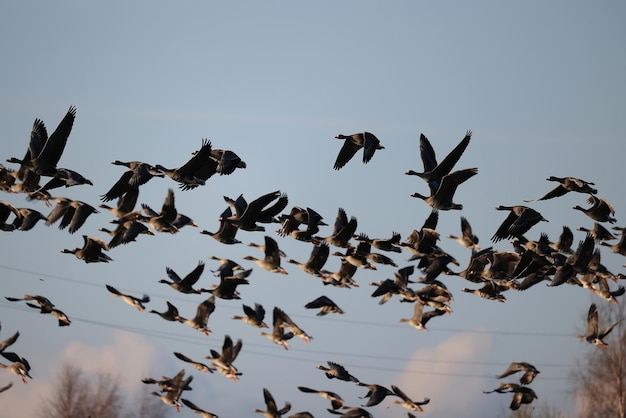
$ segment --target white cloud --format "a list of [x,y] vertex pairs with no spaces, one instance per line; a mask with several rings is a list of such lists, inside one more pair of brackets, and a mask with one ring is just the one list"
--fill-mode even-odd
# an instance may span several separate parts
[[[0,393],[0,410],[3,416],[15,418],[28,417],[36,417],[42,401],[51,393],[59,368],[67,362],[81,368],[87,373],[103,371],[118,379],[123,392],[132,394],[142,388],[141,378],[147,376],[157,360],[157,351],[149,342],[134,334],[126,332],[114,332],[111,344],[100,347],[88,345],[77,341],[69,342],[51,363],[58,366],[48,371],[47,376],[39,369],[34,378],[24,385],[18,377],[7,373],[2,373],[0,380],[0,387],[12,381],[14,386],[4,393]],[[31,365],[34,371],[36,365]]]
[[474,417],[494,416],[502,412],[503,404],[508,402],[497,395],[491,396],[482,393],[483,390],[489,389],[493,379],[486,377],[495,374],[485,364],[489,359],[493,343],[492,337],[485,333],[466,332],[452,336],[434,348],[416,351],[407,365],[404,372],[395,378],[393,383],[405,392],[408,396],[417,401],[421,401],[425,397],[430,398],[431,402],[423,407],[430,417],[449,417],[453,416]]

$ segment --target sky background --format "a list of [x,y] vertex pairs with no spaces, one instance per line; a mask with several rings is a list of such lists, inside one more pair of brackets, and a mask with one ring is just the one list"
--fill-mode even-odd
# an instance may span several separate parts
[[[427,218],[431,208],[409,194],[428,191],[426,183],[403,172],[422,169],[418,143],[420,132],[428,136],[440,160],[472,129],[472,140],[456,168],[478,167],[479,173],[460,187],[454,197],[464,210],[439,213],[440,246],[458,259],[462,271],[471,252],[444,236],[460,233],[460,215],[468,218],[483,249],[507,213],[494,210],[497,205],[513,205],[541,196],[557,184],[545,181],[548,176],[572,176],[595,182],[599,194],[615,205],[618,226],[626,226],[623,217],[623,118],[626,107],[624,2],[438,2],[274,2],[134,2],[26,1],[3,4],[0,15],[0,48],[3,58],[0,82],[0,135],[2,159],[24,156],[34,118],[42,118],[51,133],[72,104],[77,107],[76,120],[59,166],[77,170],[95,184],[54,190],[54,194],[95,204],[124,171],[111,160],[137,160],[174,167],[182,165],[207,137],[215,148],[233,149],[248,165],[230,176],[216,176],[195,190],[181,192],[169,178],[154,179],[140,189],[139,202],[159,209],[168,188],[175,188],[176,208],[199,223],[199,228],[185,227],[177,235],[159,234],[110,251],[112,263],[88,265],[59,250],[82,246],[81,234],[109,238],[97,230],[114,218],[106,211],[93,215],[75,235],[41,223],[32,230],[0,234],[2,296],[45,295],[74,321],[70,327],[58,328],[54,319],[10,302],[0,302],[1,340],[20,330],[14,349],[31,362],[33,380],[26,386],[10,373],[0,374],[0,383],[14,382],[14,388],[0,396],[0,409],[15,417],[31,417],[54,383],[55,374],[66,359],[88,370],[111,370],[131,397],[153,390],[139,381],[146,376],[175,375],[182,367],[195,376],[188,399],[221,416],[254,416],[252,408],[264,408],[262,388],[267,386],[279,405],[291,401],[293,412],[306,410],[323,417],[330,403],[318,396],[299,392],[297,386],[336,391],[350,406],[363,404],[366,388],[326,379],[314,366],[335,360],[365,383],[396,384],[414,399],[431,398],[424,416],[505,416],[511,396],[481,393],[497,386],[496,376],[512,361],[528,361],[542,371],[532,385],[542,402],[574,414],[576,400],[567,394],[569,370],[591,350],[574,335],[583,331],[589,303],[606,304],[585,290],[566,285],[552,288],[540,284],[523,293],[508,292],[506,303],[487,301],[459,289],[477,286],[457,277],[443,278],[455,297],[452,314],[434,319],[425,333],[398,322],[412,314],[413,306],[394,299],[381,307],[367,283],[394,277],[394,267],[356,273],[357,289],[330,288],[286,262],[287,276],[275,275],[241,259],[246,255],[260,256],[260,250],[243,245],[225,246],[198,231],[216,231],[225,196],[252,199],[277,189],[288,195],[291,206],[313,207],[329,225],[319,235],[329,236],[339,207],[358,219],[358,232],[383,238],[398,230],[403,240]],[[210,336],[133,309],[106,291],[105,283],[132,294],[150,294],[148,309],[164,310],[167,299],[176,305],[183,316],[192,316],[204,296],[179,294],[159,282],[168,266],[183,276],[203,260],[208,265],[198,284],[204,288],[214,284],[212,255],[236,260],[254,270],[238,301],[220,301],[209,320]],[[270,323],[272,307],[281,306],[313,339],[309,345],[294,339],[288,352],[257,334],[259,330],[229,318],[245,304],[263,303]],[[555,242],[563,226],[592,228],[593,221],[571,207],[587,206],[584,195],[569,194],[557,199],[529,204],[549,219],[526,234],[532,240],[544,231]],[[218,374],[204,375],[171,355],[177,350],[197,360],[220,348],[225,334],[244,342],[236,365],[243,374],[237,384]],[[334,135],[372,131],[385,147],[365,166],[358,155],[339,172],[331,169],[342,144]],[[312,246],[276,235],[274,224],[266,230],[290,258],[306,262]],[[303,305],[325,293],[346,312],[343,316],[318,317]],[[388,400],[370,410],[374,416],[400,417],[407,411]],[[615,273],[622,272],[625,259],[604,247],[601,261]],[[1,200],[49,213],[43,202],[26,202],[23,195],[2,194]],[[240,231],[237,239],[261,244],[265,233]],[[409,252],[391,255],[401,268],[408,265]],[[332,256],[325,267],[336,271],[340,259]],[[497,250],[512,250],[507,240],[492,246]],[[575,230],[575,244],[585,236]],[[179,416],[193,416],[186,407]]]

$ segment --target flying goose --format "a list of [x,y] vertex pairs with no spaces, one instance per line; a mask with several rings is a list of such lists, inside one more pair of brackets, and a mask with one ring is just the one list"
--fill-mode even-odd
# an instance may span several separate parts
[[182,279],[171,267],[166,267],[166,273],[170,280],[163,279],[159,280],[159,283],[163,283],[169,285],[173,289],[179,292],[189,294],[197,294],[201,293],[201,289],[194,289],[193,287],[199,279],[204,270],[204,262],[199,261],[197,266]]
[[322,238],[316,236],[315,239],[337,247],[346,248],[350,246],[349,242],[352,238],[357,228],[358,223],[357,218],[353,216],[348,220],[347,214],[343,208],[339,208],[335,221],[332,234],[330,236]]
[[435,309],[425,312],[423,311],[424,307],[424,303],[418,301],[414,303],[414,312],[412,318],[401,318],[399,321],[403,323],[407,323],[416,329],[420,330],[429,331],[426,327],[427,322],[434,317],[444,315],[447,311],[439,309]]
[[152,210],[148,205],[144,204],[140,205],[147,217],[148,224],[158,232],[164,232],[175,233],[179,230],[173,225],[178,213],[175,204],[174,190],[170,188],[167,193],[161,209],[158,213]]
[[598,190],[590,186],[595,184],[573,177],[563,177],[549,176],[546,180],[560,183],[556,187],[539,198],[531,200],[525,200],[525,202],[531,202],[551,199],[553,198],[562,196],[569,192],[573,192],[589,194],[596,194]]
[[199,362],[193,360],[187,356],[179,352],[174,352],[175,357],[176,357],[182,361],[189,363],[194,366],[195,369],[199,371],[209,373],[213,373],[215,369],[210,367],[207,365],[203,363]]
[[163,393],[153,392],[150,393],[158,397],[166,404],[172,406],[176,408],[177,412],[180,412],[180,407],[181,405],[179,401],[183,391],[190,389],[189,385],[193,379],[192,374],[185,379],[183,379],[184,375],[184,370],[182,376],[180,373],[171,380],[169,389]]
[[360,149],[363,149],[363,163],[366,164],[371,160],[376,150],[384,149],[379,140],[375,135],[369,132],[362,132],[349,135],[340,134],[335,136],[336,139],[340,139],[344,141],[334,164],[334,169],[338,170],[345,166]]
[[33,379],[29,372],[31,367],[27,360],[13,352],[0,351],[0,355],[12,363],[7,365],[0,363],[0,368],[8,369],[8,371],[21,377],[21,378],[24,383],[28,383],[27,378]]
[[270,341],[276,344],[282,346],[286,351],[289,347],[288,340],[294,337],[293,332],[285,330],[284,323],[284,317],[283,312],[279,307],[274,307],[273,311],[272,332],[270,333],[263,331],[260,332],[260,335],[267,337]]
[[195,414],[198,414],[202,416],[202,418],[219,418],[217,415],[202,409],[192,402],[184,398],[181,398],[180,401],[186,406],[193,410]]
[[74,254],[76,258],[82,260],[86,263],[103,262],[108,262],[114,260],[103,252],[109,249],[108,245],[102,240],[98,238],[83,235],[83,241],[84,243],[82,248],[66,249],[61,250],[62,253]]
[[329,247],[327,243],[322,243],[318,245],[313,245],[310,255],[307,261],[304,263],[299,262],[293,259],[288,259],[287,262],[289,263],[296,264],[300,268],[306,273],[319,278],[325,279],[325,277],[321,271],[328,258],[329,252]]
[[30,208],[17,208],[18,215],[13,219],[13,225],[15,230],[28,231],[34,228],[35,225],[41,220],[46,220],[47,222],[47,217],[42,213],[37,210]]
[[124,245],[136,241],[138,236],[142,234],[154,236],[154,234],[146,225],[141,222],[134,220],[120,221],[111,221],[118,226],[113,230],[101,227],[98,231],[106,232],[112,237],[108,244],[109,249],[114,248],[120,245]]
[[17,163],[30,169],[36,173],[43,176],[55,176],[57,169],[57,164],[61,157],[72,129],[76,114],[76,108],[71,106],[62,120],[52,134],[48,138],[45,126],[41,120],[36,119],[34,123],[29,146],[29,151],[24,159],[10,158],[6,161]]
[[242,348],[242,340],[239,338],[235,344],[229,335],[225,335],[221,351],[220,353],[213,349],[210,350],[211,355],[206,357],[206,358],[211,360],[211,365],[214,367],[224,376],[231,379],[235,382],[237,382],[238,378],[241,374],[233,364]]
[[612,240],[616,238],[613,234],[600,223],[595,221],[592,230],[585,227],[581,227],[575,228],[579,231],[583,231],[592,235],[596,241],[605,241]]
[[182,322],[181,318],[178,311],[177,307],[168,301],[166,301],[167,306],[167,310],[163,312],[159,312],[155,310],[151,310],[148,312],[153,313],[158,315],[165,320],[173,322],[175,321]]
[[19,331],[16,331],[13,335],[9,337],[4,340],[0,341],[0,352],[2,352],[11,345],[16,342],[20,335]]
[[340,395],[336,394],[335,392],[320,390],[311,389],[311,388],[303,386],[298,386],[298,388],[301,392],[308,393],[312,393],[317,394],[330,401],[332,409],[335,410],[341,408],[343,405],[343,400]]
[[617,322],[601,330],[600,329],[598,323],[598,313],[596,304],[592,303],[589,309],[587,319],[587,332],[585,335],[579,334],[576,338],[584,339],[588,342],[603,349],[607,347],[608,345],[603,339],[607,336],[620,321]]
[[610,248],[613,252],[619,254],[623,256],[626,256],[626,228],[625,228],[623,229],[622,229],[619,241],[615,244],[611,244],[603,241],[600,242],[600,245],[606,246]]
[[216,171],[218,162],[211,158],[212,145],[209,139],[203,139],[201,149],[193,153],[192,157],[185,163],[179,167],[172,169],[168,169],[158,163],[155,167],[173,180],[178,183],[181,190],[190,190],[206,184],[206,182]]
[[328,297],[323,295],[304,305],[306,309],[321,309],[315,316],[323,316],[332,313],[343,314],[344,312],[339,306]]
[[107,290],[115,296],[120,297],[123,301],[139,310],[140,312],[145,310],[144,303],[148,303],[150,301],[150,297],[144,294],[141,298],[136,297],[131,295],[125,294],[121,292],[112,286],[107,284],[106,286]]
[[327,361],[328,367],[321,365],[317,365],[316,368],[323,371],[328,379],[336,379],[348,382],[360,383],[358,379],[351,374],[341,365],[335,362],[331,361]]
[[407,175],[414,175],[419,177],[428,183],[430,188],[436,190],[444,176],[448,175],[452,170],[466,149],[471,139],[472,131],[468,130],[462,140],[456,145],[454,149],[449,152],[443,160],[438,163],[436,158],[436,154],[430,142],[424,134],[420,134],[419,145],[421,161],[423,162],[424,172],[418,172],[411,170],[404,173]]
[[[469,169],[464,169],[453,172],[444,176],[436,187],[431,187],[429,197],[416,192],[410,195],[413,197],[419,198],[434,209],[443,210],[461,210],[464,205],[453,202],[453,198],[459,185],[463,183],[478,173],[478,168],[471,168]],[[431,186],[433,183],[429,183]]]
[[394,385],[391,385],[391,389],[396,395],[402,399],[401,401],[395,400],[393,402],[400,405],[411,411],[423,412],[422,405],[428,404],[431,400],[428,398],[424,398],[424,400],[420,402],[415,401],[408,397],[401,389]]
[[255,246],[261,248],[264,252],[265,257],[262,260],[252,256],[245,256],[243,259],[253,261],[262,268],[270,272],[284,274],[289,274],[281,265],[281,254],[276,241],[272,238],[266,235],[265,238],[265,245],[261,246],[253,243],[247,244],[250,246]]
[[86,178],[81,174],[73,170],[65,168],[57,168],[55,173],[50,180],[38,189],[30,193],[34,195],[45,194],[50,190],[64,186],[66,188],[84,184],[93,185],[92,181]]
[[207,326],[208,320],[210,315],[214,312],[215,308],[215,296],[213,295],[207,299],[200,303],[197,307],[196,311],[196,315],[192,318],[186,319],[181,317],[180,321],[196,330],[201,332],[208,336],[211,331]]
[[61,219],[58,227],[62,230],[69,226],[68,231],[71,234],[75,233],[79,228],[83,226],[87,218],[91,215],[100,212],[92,206],[82,201],[63,198],[55,198],[56,205],[46,218],[46,225],[51,225]]
[[605,222],[614,223],[617,221],[613,216],[615,213],[614,207],[610,202],[603,198],[599,198],[594,195],[589,195],[589,196],[586,202],[592,206],[588,208],[583,208],[578,205],[574,206],[573,209],[578,210],[582,212],[590,218],[598,222]]
[[363,399],[367,398],[368,400],[366,404],[361,406],[368,407],[377,405],[381,403],[387,396],[396,394],[392,391],[384,386],[377,384],[369,384],[361,382],[358,382],[357,385],[367,387],[368,391],[365,396],[358,398]]
[[467,219],[463,216],[460,217],[461,229],[461,236],[449,235],[446,237],[454,240],[464,247],[477,251],[481,250],[478,246],[479,240],[477,236],[473,234],[471,225]]
[[235,224],[228,221],[227,218],[233,215],[230,207],[227,207],[220,216],[219,221],[220,222],[218,230],[216,232],[212,232],[205,230],[200,231],[201,234],[209,235],[210,236],[217,241],[224,244],[231,245],[241,243],[241,241],[235,238],[237,233],[239,229]]
[[139,187],[144,184],[154,177],[164,177],[164,173],[160,171],[153,165],[139,161],[129,161],[127,162],[116,160],[110,164],[124,166],[128,168],[108,191],[100,197],[103,202],[107,202],[115,199],[120,198],[129,193],[134,196],[138,195]]
[[264,399],[266,406],[267,410],[263,410],[256,408],[252,412],[263,414],[266,418],[279,418],[283,415],[287,413],[291,409],[291,405],[289,402],[285,402],[285,405],[280,409],[278,409],[275,401],[271,393],[267,388],[263,388]]
[[519,372],[523,372],[520,378],[520,383],[524,385],[530,384],[536,376],[540,373],[532,364],[525,362],[511,362],[511,363],[504,372],[497,376],[498,380],[499,379],[506,377]]
[[[305,209],[298,206],[293,206],[289,213],[281,215],[278,218],[281,223],[280,229],[276,231],[279,236],[288,236],[301,241],[312,241],[314,236],[319,232],[319,226],[326,226],[327,224],[323,221],[323,217],[316,211],[308,207]],[[300,231],[299,226],[303,224],[306,225],[306,229]]]
[[263,306],[259,303],[255,303],[253,309],[250,305],[243,304],[243,310],[246,316],[235,315],[231,317],[231,319],[240,320],[254,327],[261,328],[269,328],[267,324],[263,321],[265,316],[265,310]]
[[491,239],[494,243],[504,239],[509,239],[519,237],[529,231],[533,226],[542,221],[548,222],[540,213],[533,209],[523,205],[508,206],[498,205],[495,210],[508,211],[510,212],[494,234]]

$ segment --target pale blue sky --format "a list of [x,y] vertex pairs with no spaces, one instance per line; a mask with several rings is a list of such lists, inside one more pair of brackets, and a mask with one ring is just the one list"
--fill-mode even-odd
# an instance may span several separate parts
[[[186,273],[211,255],[236,259],[260,254],[254,247],[226,247],[198,233],[199,229],[215,230],[226,196],[251,199],[277,189],[289,195],[289,206],[313,206],[331,226],[339,206],[359,219],[358,231],[382,238],[397,230],[404,238],[428,216],[430,208],[409,194],[428,191],[425,183],[402,172],[422,169],[417,138],[424,132],[441,158],[471,129],[475,135],[457,168],[479,167],[479,174],[459,188],[455,200],[464,205],[464,211],[441,213],[438,229],[443,235],[460,233],[459,216],[467,216],[484,248],[506,214],[494,210],[494,206],[520,204],[552,189],[547,176],[572,176],[595,182],[600,194],[615,205],[618,224],[623,227],[623,189],[619,179],[625,149],[622,121],[626,106],[625,7],[622,2],[427,2],[240,2],[225,4],[202,2],[27,2],[3,4],[0,15],[0,48],[3,58],[0,101],[2,158],[23,157],[34,118],[44,119],[50,133],[71,105],[77,106],[77,118],[60,165],[84,173],[95,185],[56,190],[56,194],[96,204],[124,170],[109,163],[117,158],[179,166],[209,137],[216,148],[231,148],[249,165],[229,177],[213,177],[205,187],[183,193],[168,179],[156,179],[141,188],[140,202],[159,208],[168,188],[175,187],[177,208],[197,221],[200,229],[185,228],[175,236],[157,235],[109,252],[114,261],[107,265],[86,265],[59,250],[79,246],[82,233],[107,238],[96,230],[112,219],[107,212],[93,216],[75,236],[41,224],[29,232],[2,233],[3,296],[45,294],[75,321],[68,329],[57,328],[53,320],[0,303],[1,338],[19,329],[22,335],[14,348],[31,361],[34,380],[27,386],[6,374],[0,380],[17,382],[9,394],[32,406],[48,386],[59,362],[73,352],[83,365],[90,361],[110,367],[109,353],[146,358],[125,368],[128,390],[148,390],[134,383],[146,375],[174,374],[184,365],[170,354],[177,350],[199,359],[220,346],[225,333],[245,342],[237,364],[243,375],[237,384],[187,368],[195,377],[189,399],[221,416],[252,416],[252,408],[263,406],[262,387],[269,387],[278,402],[291,401],[294,411],[309,410],[316,416],[326,416],[326,400],[297,391],[299,385],[336,391],[351,405],[360,405],[366,389],[328,380],[314,366],[330,359],[344,364],[365,383],[400,384],[414,398],[430,397],[428,417],[505,415],[510,397],[481,394],[498,384],[494,377],[512,361],[529,361],[543,371],[533,384],[540,401],[570,409],[575,400],[566,397],[568,369],[589,349],[573,336],[583,329],[583,318],[593,298],[587,291],[567,286],[551,288],[540,285],[524,293],[507,293],[507,303],[497,304],[459,291],[470,284],[456,277],[444,278],[455,296],[452,315],[433,319],[426,334],[397,322],[412,313],[412,306],[393,301],[379,307],[367,282],[393,277],[394,268],[381,266],[377,272],[359,271],[355,277],[361,287],[349,290],[325,287],[290,264],[288,276],[271,275],[252,264],[251,285],[241,290],[242,301],[220,301],[208,324],[215,331],[208,337],[132,309],[105,291],[104,284],[151,296],[150,309],[162,310],[169,299],[187,316],[201,299],[179,294],[156,282],[165,276],[165,266]],[[272,306],[280,306],[315,338],[308,346],[297,340],[287,352],[258,335],[258,330],[230,320],[243,303],[263,302],[271,318]],[[549,219],[526,234],[534,240],[544,231],[555,241],[563,225],[592,227],[592,221],[571,206],[586,206],[583,195],[570,195],[531,205]],[[385,147],[365,166],[357,157],[338,172],[331,169],[342,143],[332,137],[366,130],[375,133]],[[319,318],[302,306],[324,293],[346,310],[345,316]],[[289,258],[306,261],[310,245],[276,237]],[[440,244],[465,267],[470,252],[444,237]],[[624,258],[603,247],[603,262],[616,273],[623,270]],[[406,411],[388,401],[370,411],[376,416],[402,416]],[[3,194],[2,200],[48,212],[41,202],[25,202],[24,196]],[[262,243],[263,233],[240,232],[241,241]],[[216,281],[206,270],[200,281],[206,286]],[[395,258],[400,267],[408,264],[405,252]],[[0,396],[0,409],[8,408],[8,396]],[[507,242],[499,242],[494,249],[511,250]],[[328,268],[338,268],[338,259],[330,258]]]

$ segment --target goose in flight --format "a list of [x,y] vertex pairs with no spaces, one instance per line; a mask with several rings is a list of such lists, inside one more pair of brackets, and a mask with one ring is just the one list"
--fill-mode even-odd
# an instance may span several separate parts
[[123,301],[139,310],[140,312],[145,310],[144,303],[148,303],[150,301],[150,297],[144,294],[141,298],[136,297],[128,294],[124,294],[112,286],[107,284],[106,286],[107,290],[115,296],[120,297]]
[[337,139],[343,140],[344,142],[337,157],[333,169],[339,170],[346,165],[359,150],[363,148],[363,163],[366,164],[371,160],[376,150],[384,149],[378,138],[373,134],[369,132],[363,132],[350,135],[339,134],[334,137]]

